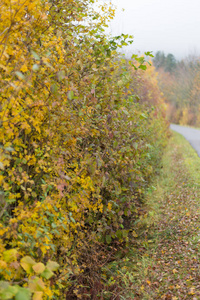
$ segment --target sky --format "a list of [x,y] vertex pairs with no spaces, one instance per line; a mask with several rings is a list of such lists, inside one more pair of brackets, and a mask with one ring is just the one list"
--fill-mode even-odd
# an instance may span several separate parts
[[122,33],[134,35],[134,43],[129,48],[124,50],[128,54],[138,52],[151,51],[155,54],[156,51],[160,50],[165,52],[165,54],[172,53],[177,59],[181,59],[189,55],[200,55],[200,0],[112,0],[113,5],[117,5],[117,10],[115,18],[109,26],[109,32],[113,35],[118,35]]

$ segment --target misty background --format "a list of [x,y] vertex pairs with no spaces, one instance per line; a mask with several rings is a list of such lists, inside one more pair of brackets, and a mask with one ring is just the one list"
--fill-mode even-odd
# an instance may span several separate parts
[[113,35],[119,35],[122,33],[134,35],[134,43],[124,50],[126,54],[130,54],[134,52],[138,52],[153,51],[153,55],[159,50],[163,51],[166,53],[172,53],[179,60],[191,54],[197,56],[200,52],[200,39],[199,35],[200,21],[200,0],[170,0],[166,1],[158,0],[111,0],[112,4],[117,7],[115,19],[109,24],[109,32]]

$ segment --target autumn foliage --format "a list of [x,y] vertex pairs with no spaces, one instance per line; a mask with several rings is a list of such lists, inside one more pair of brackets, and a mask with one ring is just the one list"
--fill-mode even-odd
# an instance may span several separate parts
[[200,106],[199,100],[200,94],[199,88],[200,72],[200,67],[199,58],[192,55],[188,57],[176,62],[176,64],[172,65],[173,67],[169,73],[170,65],[167,68],[162,65],[157,63],[161,60],[157,60],[155,56],[154,63],[158,71],[159,85],[164,97],[167,104],[167,116],[170,122],[183,125],[189,125],[199,127],[200,125],[200,116],[199,118]]
[[114,38],[107,37],[104,33],[105,21],[115,16],[111,6],[102,5],[97,13],[92,6],[93,0],[79,1],[5,0],[0,5],[0,178],[1,189],[0,194],[1,217],[0,230],[0,299],[90,299],[111,299],[119,294],[120,287],[116,283],[120,281],[120,277],[111,277],[112,271],[104,267],[116,259],[116,253],[126,248],[133,237],[134,223],[141,213],[143,194],[158,164],[165,140],[167,126],[164,117],[164,107],[153,73],[148,78],[149,67],[145,76],[146,61],[135,56],[135,67],[123,60],[117,53],[117,48],[130,42],[129,36],[125,35]]

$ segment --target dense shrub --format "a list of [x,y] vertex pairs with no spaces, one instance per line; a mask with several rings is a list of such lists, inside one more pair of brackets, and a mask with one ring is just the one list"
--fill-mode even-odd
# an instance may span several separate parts
[[[163,117],[162,101],[155,102],[161,109],[138,102],[138,96],[132,95],[130,85],[136,75],[131,67],[124,62],[116,52],[117,47],[129,43],[129,37],[125,35],[109,39],[104,33],[105,20],[114,16],[114,10],[101,6],[101,13],[96,13],[92,8],[93,1],[55,1],[29,0],[25,2],[20,0],[16,2],[5,1],[0,7],[0,29],[1,33],[0,48],[0,76],[1,80],[0,111],[0,179],[1,187],[0,262],[1,282],[0,291],[1,299],[30,299],[32,293],[35,300],[52,298],[61,299],[89,298],[96,299],[104,297],[112,298],[110,292],[116,296],[119,288],[115,280],[105,278],[104,266],[116,258],[116,252],[127,245],[136,219],[140,213],[144,191],[159,161],[166,134],[166,123]],[[144,59],[137,59],[139,69],[146,69]]]

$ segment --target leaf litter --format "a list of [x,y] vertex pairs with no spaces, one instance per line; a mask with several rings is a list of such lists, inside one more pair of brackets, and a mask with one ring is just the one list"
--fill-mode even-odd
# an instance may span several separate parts
[[[196,177],[192,175],[186,163],[187,153],[187,147],[190,147],[183,138],[176,134],[171,139],[163,159],[163,166],[161,174],[159,174],[156,180],[156,189],[146,196],[150,203],[149,206],[155,210],[155,213],[149,212],[150,218],[145,221],[141,218],[141,224],[138,225],[138,240],[135,248],[139,248],[136,255],[133,256],[132,267],[135,273],[134,279],[131,288],[134,299],[161,299],[166,300],[191,299],[195,300],[200,299],[200,191]],[[194,155],[191,160],[193,164],[200,164],[200,159]]]

